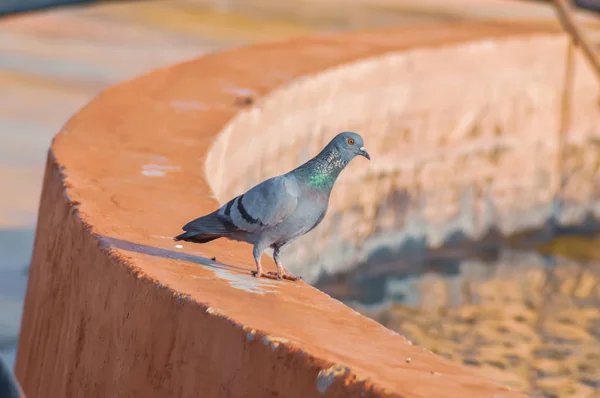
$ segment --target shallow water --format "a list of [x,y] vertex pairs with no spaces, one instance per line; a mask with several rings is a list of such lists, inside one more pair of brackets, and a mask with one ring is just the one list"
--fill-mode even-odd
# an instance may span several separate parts
[[[560,237],[533,250],[517,250],[503,248],[489,258],[435,259],[410,266],[402,262],[390,265],[370,280],[359,276],[329,284],[330,293],[391,329],[396,330],[414,342],[472,369],[478,373],[536,397],[600,397],[600,243],[589,237]],[[326,292],[329,286],[321,286]]]

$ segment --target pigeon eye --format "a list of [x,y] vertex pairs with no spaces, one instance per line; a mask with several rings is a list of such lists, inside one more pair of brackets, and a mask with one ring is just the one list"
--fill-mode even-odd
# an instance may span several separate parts
[[347,140],[347,141],[349,145],[353,145],[355,143],[354,139],[350,138]]

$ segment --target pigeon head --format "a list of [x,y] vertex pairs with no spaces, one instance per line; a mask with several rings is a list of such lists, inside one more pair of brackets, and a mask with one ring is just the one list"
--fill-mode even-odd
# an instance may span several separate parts
[[334,149],[348,162],[356,156],[362,156],[370,160],[370,156],[364,146],[364,142],[362,138],[359,134],[351,132],[343,132],[334,137],[328,146],[332,147]]
[[316,156],[297,168],[292,173],[308,181],[308,185],[330,192],[338,176],[353,158],[360,155],[370,160],[370,156],[364,147],[363,138],[359,135],[352,132],[342,132],[333,138],[321,152]]

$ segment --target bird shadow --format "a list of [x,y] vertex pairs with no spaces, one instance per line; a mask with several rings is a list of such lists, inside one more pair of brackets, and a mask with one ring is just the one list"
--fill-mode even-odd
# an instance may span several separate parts
[[178,251],[152,246],[136,243],[129,241],[98,234],[96,237],[108,247],[147,255],[155,257],[178,260],[188,262],[212,268],[243,273],[250,275],[249,269],[229,264],[226,264],[210,258]]

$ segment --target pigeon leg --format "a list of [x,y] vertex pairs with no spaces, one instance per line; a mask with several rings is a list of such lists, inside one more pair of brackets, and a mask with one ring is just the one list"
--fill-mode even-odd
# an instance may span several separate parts
[[258,243],[254,246],[253,253],[256,265],[256,271],[252,271],[251,274],[257,278],[264,277],[272,279],[281,279],[281,277],[279,277],[263,272],[261,261],[262,254],[264,250],[265,249],[261,249],[261,247]]
[[262,252],[258,244],[255,244],[253,250],[253,254],[255,261],[256,267],[256,271],[251,271],[252,275],[258,278],[263,276],[264,275],[265,275],[263,271],[261,262]]
[[264,275],[262,268],[262,266],[260,260],[255,260],[256,264],[256,271],[251,271],[251,274],[256,277],[258,278]]
[[[295,281],[302,278],[300,278],[294,275],[288,271],[284,268],[281,262],[280,255],[280,251],[281,247],[276,247],[275,249],[274,247],[274,252],[273,257],[277,267],[277,272],[276,276],[280,279],[282,278],[285,279]],[[273,273],[269,273],[270,275],[275,274]]]

